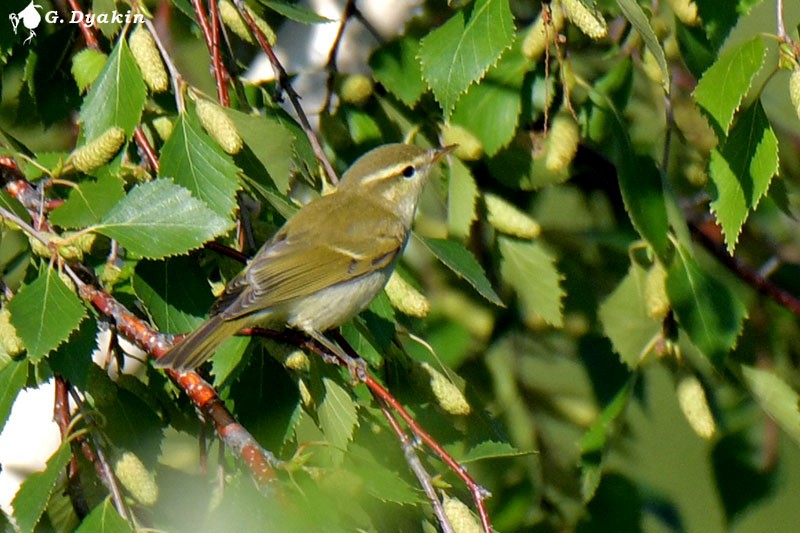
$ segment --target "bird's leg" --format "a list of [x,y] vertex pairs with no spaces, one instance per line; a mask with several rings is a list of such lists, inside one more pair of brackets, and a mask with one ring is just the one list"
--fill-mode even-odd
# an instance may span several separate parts
[[310,330],[305,332],[328,350],[347,366],[349,372],[352,378],[355,383],[363,383],[367,377],[367,364],[361,357],[353,357],[345,353],[343,349],[331,341],[318,331]]

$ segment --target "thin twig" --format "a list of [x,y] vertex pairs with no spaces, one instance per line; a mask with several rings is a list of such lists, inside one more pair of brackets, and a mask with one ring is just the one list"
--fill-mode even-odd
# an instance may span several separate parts
[[211,57],[211,65],[215,80],[218,100],[223,107],[230,107],[230,97],[227,83],[229,78],[229,75],[222,61],[219,44],[220,22],[217,2],[213,0],[209,2],[210,17],[209,21],[201,0],[192,0],[192,4],[194,8],[196,17],[202,30],[203,36]]
[[337,68],[337,60],[338,52],[346,26],[355,10],[355,0],[348,0],[343,11],[341,21],[332,45],[324,68],[327,72],[326,83],[326,92],[322,107],[322,112],[325,113],[329,112],[330,105],[332,97],[334,81]]
[[[464,482],[471,494],[480,518],[485,533],[491,533],[492,529],[488,513],[485,504],[485,499],[491,497],[491,493],[476,482],[468,473],[465,467],[459,463],[428,433],[424,430],[408,411],[404,408],[394,396],[367,372],[362,375],[357,375],[375,397],[379,399],[400,416],[412,433],[424,443]],[[288,330],[277,332],[261,328],[250,328],[248,333],[286,342],[311,351],[322,357],[325,361],[339,364],[348,368],[349,363],[314,340],[307,337],[298,331]],[[358,358],[358,354],[354,350],[338,332],[330,335],[351,357]]]
[[147,138],[140,124],[134,131],[134,138],[152,171],[157,174],[159,171],[159,160],[152,145]]
[[278,87],[286,93],[298,117],[301,127],[311,143],[314,152],[318,160],[322,165],[331,183],[337,185],[339,180],[318,139],[312,128],[304,111],[299,101],[299,96],[290,83],[288,74],[275,54],[273,49],[251,15],[245,7],[243,0],[234,0],[237,9],[256,38],[277,74]]
[[401,444],[406,462],[411,470],[417,478],[424,491],[431,503],[438,520],[441,528],[444,533],[454,533],[453,528],[436,493],[431,477],[425,469],[416,453],[413,443],[409,437],[399,424],[388,406],[381,398],[373,394],[373,397]]
[[[67,441],[69,437],[71,416],[69,405],[69,384],[62,376],[55,376],[55,387],[53,418],[59,428],[62,441]],[[74,509],[80,518],[87,516],[91,510],[87,501],[80,481],[78,457],[73,452],[67,470],[67,493]],[[80,442],[82,449],[86,443],[81,437]],[[92,453],[92,459],[87,458],[94,464]]]
[[97,433],[97,425],[94,423],[93,418],[86,408],[81,397],[74,389],[70,387],[69,391],[73,401],[84,419],[89,429],[89,435],[93,442],[94,453],[96,454],[96,466],[98,464],[102,473],[101,479],[109,490],[116,509],[122,517],[124,517],[129,524],[134,524],[133,518],[126,504],[115,475],[103,449],[103,446]]
[[761,293],[769,297],[796,315],[800,318],[800,298],[779,287],[763,276],[754,268],[741,259],[730,255],[711,233],[712,229],[706,226],[702,226],[690,221],[689,226],[693,236],[710,252],[731,271],[741,279]]
[[[86,22],[86,17],[81,17],[78,23],[81,32],[88,47],[100,51],[100,46],[97,37],[92,29]],[[67,0],[67,2],[73,12],[79,12],[83,13],[83,10],[76,0]]]
[[777,35],[779,39],[783,42],[790,42],[785,26],[784,19],[784,5],[783,0],[776,0],[776,5],[777,31]]
[[425,431],[407,410],[378,382],[369,374],[364,382],[373,394],[379,397],[384,401],[401,417],[412,432],[421,440],[465,483],[473,498],[485,533],[491,533],[492,529],[488,513],[485,506],[485,500],[491,496],[488,491],[477,483],[467,472],[465,467],[457,462],[432,436]]

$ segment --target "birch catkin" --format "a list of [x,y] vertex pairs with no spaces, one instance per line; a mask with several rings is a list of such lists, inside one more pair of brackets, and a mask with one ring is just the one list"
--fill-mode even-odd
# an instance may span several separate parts
[[197,114],[204,128],[225,152],[232,155],[238,153],[243,146],[243,142],[234,123],[221,107],[203,98],[197,98],[196,105]]
[[151,34],[145,27],[139,27],[134,31],[129,40],[129,45],[133,56],[141,72],[143,80],[153,93],[158,93],[166,91],[168,87],[168,78],[166,70],[160,54]]
[[111,159],[118,151],[124,142],[126,137],[123,129],[118,127],[111,127],[96,138],[73,152],[68,159],[68,163],[72,164],[74,168],[82,172],[89,172],[103,165]]

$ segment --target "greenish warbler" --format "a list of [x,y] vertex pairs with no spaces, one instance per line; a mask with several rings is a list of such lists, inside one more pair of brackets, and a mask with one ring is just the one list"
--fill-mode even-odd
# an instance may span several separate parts
[[301,330],[337,354],[343,354],[322,332],[347,322],[365,308],[385,286],[408,240],[411,226],[423,186],[433,165],[454,147],[427,150],[407,144],[388,144],[364,154],[346,171],[334,192],[316,199],[303,206],[255,255],[241,273],[231,280],[211,310],[211,317],[155,362],[157,366],[183,370],[194,368],[209,358],[220,343],[244,328],[262,325],[286,325]]

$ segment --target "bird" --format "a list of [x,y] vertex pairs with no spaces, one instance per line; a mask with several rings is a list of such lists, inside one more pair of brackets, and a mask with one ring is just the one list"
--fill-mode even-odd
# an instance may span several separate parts
[[222,342],[245,327],[285,325],[303,332],[343,359],[353,373],[352,360],[324,335],[325,331],[343,324],[367,307],[385,286],[408,240],[412,223],[424,184],[435,163],[456,146],[426,149],[406,144],[388,144],[376,148],[354,161],[332,193],[319,197],[306,204],[279,229],[260,249],[241,272],[232,279],[210,310],[210,317],[155,362],[155,366],[182,371],[194,369],[208,359]]

